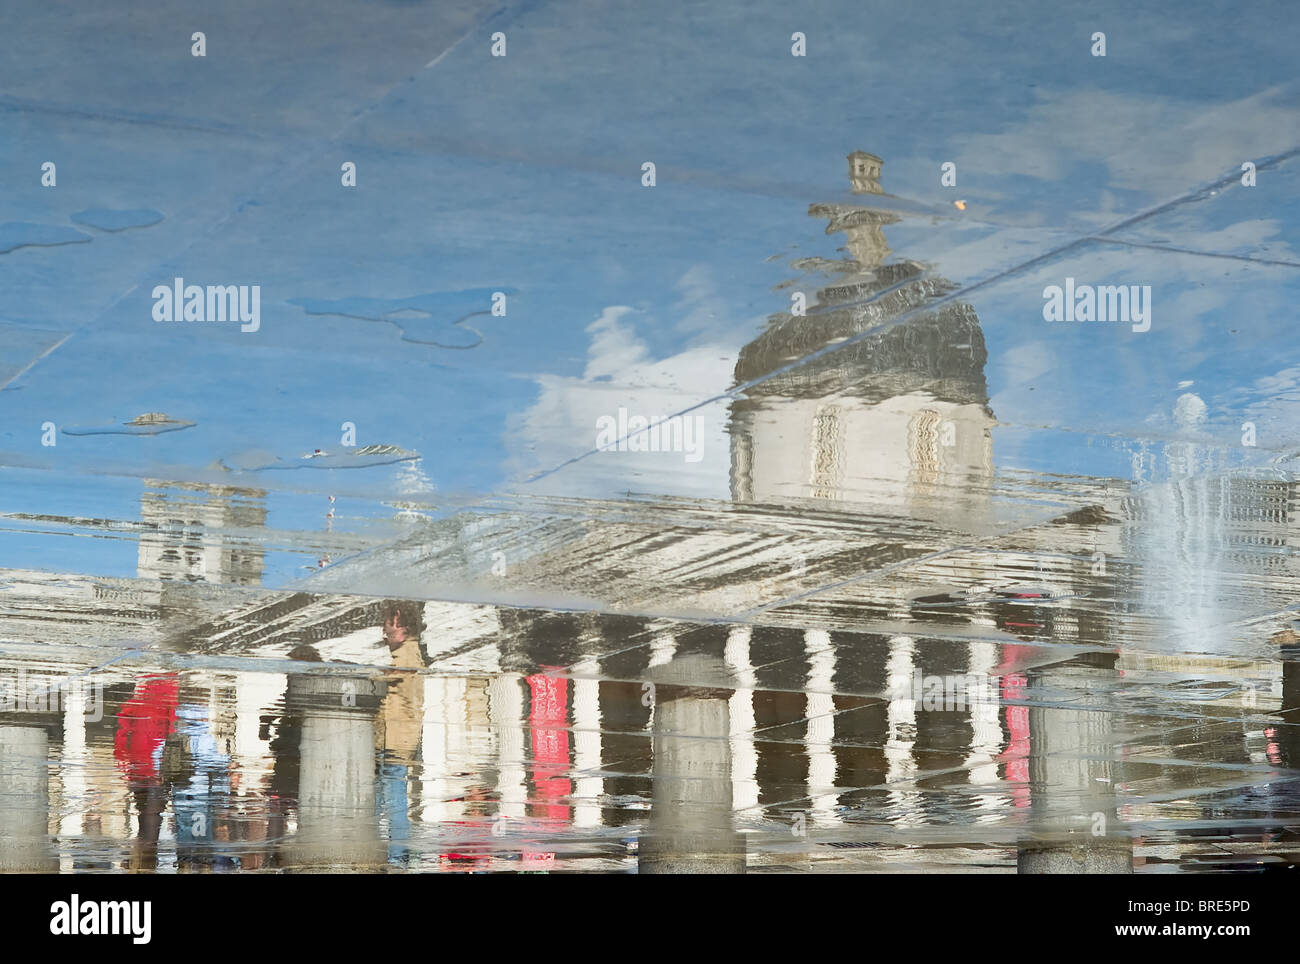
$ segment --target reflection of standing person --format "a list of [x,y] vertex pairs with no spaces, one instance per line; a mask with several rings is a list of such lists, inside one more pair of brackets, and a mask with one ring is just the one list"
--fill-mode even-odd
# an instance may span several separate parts
[[[481,784],[472,784],[466,787],[465,797],[448,801],[463,804],[466,819],[451,821],[452,826],[472,830],[479,830],[492,822],[491,813],[496,806],[490,788]],[[480,844],[470,843],[462,847],[458,845],[439,854],[440,870],[473,873],[488,870],[494,857],[492,851]]]
[[179,681],[175,676],[145,677],[137,683],[132,697],[119,710],[114,752],[116,761],[125,774],[139,814],[139,838],[127,865],[132,870],[152,870],[156,868],[158,842],[165,800],[159,764],[164,743],[175,727],[177,707],[179,700]]
[[[205,708],[184,704],[177,709],[176,730],[169,736],[164,753],[164,777],[171,786],[173,810],[176,826],[177,870],[231,869],[239,865],[230,855],[216,853],[216,843],[222,836],[221,815],[231,796],[231,759],[212,734]],[[168,767],[168,751],[173,749],[179,766]]]
[[424,678],[417,672],[428,664],[427,655],[420,638],[424,627],[422,603],[389,600],[382,607],[384,639],[388,646],[395,671],[391,677],[380,709],[379,728],[382,750],[380,762],[379,805],[387,819],[390,839],[389,858],[392,862],[405,863],[409,854],[405,843],[409,838],[409,819],[407,791],[410,768],[418,761],[424,710]]

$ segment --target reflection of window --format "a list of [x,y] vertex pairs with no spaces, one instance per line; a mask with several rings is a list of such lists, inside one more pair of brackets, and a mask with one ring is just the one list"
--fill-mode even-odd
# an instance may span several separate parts
[[734,501],[745,502],[753,501],[753,465],[752,439],[745,427],[733,433],[732,439],[732,454],[731,483]]
[[842,453],[843,449],[841,416],[838,406],[828,405],[820,407],[815,415],[812,427],[810,480],[813,498],[835,499],[840,497]]
[[935,410],[926,409],[917,413],[912,420],[909,429],[909,455],[912,465],[913,479],[916,484],[933,485],[938,482],[941,469],[940,444],[941,416]]

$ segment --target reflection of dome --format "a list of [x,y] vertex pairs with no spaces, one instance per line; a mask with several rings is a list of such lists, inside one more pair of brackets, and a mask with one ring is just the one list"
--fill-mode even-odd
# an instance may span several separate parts
[[[926,275],[925,266],[913,261],[881,264],[889,252],[882,227],[900,220],[897,215],[861,204],[811,204],[809,215],[828,219],[827,234],[845,233],[856,271],[817,292],[817,301],[803,317],[785,313],[774,317],[768,329],[741,350],[735,372],[737,386],[764,379],[745,393],[751,399],[768,396],[818,398],[834,393],[874,401],[920,391],[957,404],[987,405],[987,389],[983,370],[988,356],[977,316],[970,304],[950,303],[891,327],[883,327],[899,316],[923,308],[927,302],[954,289],[951,281]],[[884,161],[868,152],[856,151],[849,155],[850,179],[855,193],[883,194],[879,180]],[[778,370],[823,349],[878,328],[882,330],[783,373]]]
[[[899,220],[898,215],[859,204],[812,204],[809,215],[828,218],[828,233],[845,233],[853,259],[845,276],[818,291],[816,301],[802,317],[786,313],[772,317],[768,329],[740,350],[734,379],[743,392],[731,408],[733,498],[743,501],[780,501],[788,498],[857,499],[903,508],[917,516],[964,514],[969,522],[982,510],[961,501],[987,503],[987,484],[992,472],[991,416],[984,370],[988,355],[977,315],[969,304],[958,302],[926,307],[955,288],[951,282],[927,274],[924,265],[911,261],[882,264],[889,251],[882,228]],[[881,159],[862,151],[850,155],[850,178],[855,194],[880,194]]]
[[964,303],[949,304],[880,331],[786,371],[772,374],[788,364],[889,321],[892,316],[920,305],[943,282],[922,281],[906,285],[877,302],[797,317],[786,316],[741,350],[735,372],[737,384],[765,379],[745,392],[748,398],[768,397],[817,398],[834,393],[874,401],[923,390],[938,399],[956,403],[987,405],[987,388],[984,374],[987,352],[975,309]]

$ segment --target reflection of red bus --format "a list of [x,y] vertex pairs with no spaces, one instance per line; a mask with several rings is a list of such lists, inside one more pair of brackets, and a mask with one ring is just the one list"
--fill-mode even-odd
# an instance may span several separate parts
[[572,792],[572,783],[567,777],[570,767],[570,735],[568,727],[568,679],[543,674],[532,675],[527,678],[531,696],[529,717],[533,766],[533,780],[536,796],[534,811],[548,820],[568,822],[570,818],[570,806],[559,802],[568,798]]
[[1027,679],[1023,673],[1011,673],[1002,677],[1002,697],[1009,740],[1005,749],[1000,755],[1004,768],[1004,779],[1013,785],[1011,795],[1017,809],[1027,807],[1030,802],[1029,771],[1030,737],[1029,708],[1024,705],[1011,705],[1012,701],[1023,700]]
[[[559,831],[566,828],[571,818],[571,808],[566,801],[572,793],[572,782],[569,778],[571,763],[571,742],[569,728],[568,679],[546,674],[555,671],[554,667],[543,667],[544,672],[526,678],[530,692],[529,726],[531,755],[529,767],[533,789],[529,802],[530,816],[541,818],[529,823],[530,829]],[[439,869],[448,872],[472,872],[490,870],[547,871],[555,868],[556,852],[526,849],[517,852],[518,860],[502,859],[508,851],[485,844],[468,844],[464,850],[450,850],[439,855]],[[492,822],[485,819],[456,821],[457,826],[488,827]]]

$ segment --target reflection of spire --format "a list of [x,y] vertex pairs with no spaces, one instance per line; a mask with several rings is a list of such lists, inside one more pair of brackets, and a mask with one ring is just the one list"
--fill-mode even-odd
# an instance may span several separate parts
[[[846,233],[847,246],[855,261],[864,269],[876,268],[891,254],[882,230],[884,225],[897,223],[900,219],[892,213],[861,206],[830,203],[811,205],[809,211],[811,216],[828,218],[827,234]],[[873,194],[886,196],[879,183],[883,162],[880,158],[862,151],[856,151],[848,156],[850,180],[853,194]]]

